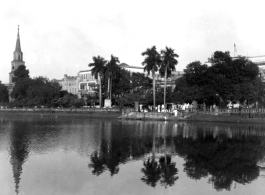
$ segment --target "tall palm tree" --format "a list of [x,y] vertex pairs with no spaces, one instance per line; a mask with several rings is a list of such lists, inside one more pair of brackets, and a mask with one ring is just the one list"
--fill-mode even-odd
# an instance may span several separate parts
[[152,73],[153,81],[153,109],[154,111],[156,107],[155,96],[155,72],[157,72],[159,67],[160,67],[161,62],[161,58],[159,53],[157,51],[155,46],[151,47],[153,48],[149,48],[141,54],[143,55],[141,56],[146,56],[142,64],[144,67],[144,71],[147,71],[149,76],[151,70]]
[[162,76],[164,76],[164,107],[166,110],[166,92],[167,78],[171,76],[171,72],[174,71],[175,71],[175,67],[178,63],[177,59],[175,59],[179,57],[175,52],[174,54],[174,49],[173,49],[166,47],[166,49],[165,50],[161,50],[162,62],[161,66],[159,71]]
[[94,75],[96,79],[99,79],[99,93],[100,99],[99,97],[100,109],[102,106],[102,88],[101,81],[102,77],[104,74],[106,68],[105,66],[107,62],[105,59],[99,56],[95,57],[95,56],[92,58],[94,62],[93,63],[89,63],[88,67],[94,67],[91,70],[93,77]]
[[117,59],[119,58],[112,55],[111,56],[111,60],[107,63],[106,67],[106,71],[105,74],[108,79],[108,85],[109,99],[111,99],[112,95],[112,79],[115,78],[116,75],[119,67],[118,68],[118,63],[120,63],[119,59]]

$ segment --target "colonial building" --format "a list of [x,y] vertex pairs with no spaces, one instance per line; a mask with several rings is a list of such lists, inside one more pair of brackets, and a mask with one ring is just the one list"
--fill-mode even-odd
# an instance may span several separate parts
[[[183,76],[184,72],[182,71],[172,71],[171,75],[172,76],[167,78],[167,87],[172,87],[173,90],[175,87],[175,80]],[[131,66],[125,63],[121,63],[119,66],[130,72],[131,74],[135,72],[140,73],[142,73],[148,76],[146,71],[145,73],[143,65],[142,67],[135,66]],[[157,72],[155,74],[156,85],[162,87],[164,87],[164,77],[160,77],[162,76]],[[149,77],[152,78],[152,76],[150,73]]]
[[69,76],[65,74],[63,79],[59,80],[55,80],[62,86],[62,90],[66,90],[67,92],[78,95],[79,93],[79,84],[80,78],[77,76]]
[[83,70],[78,72],[78,77],[80,78],[79,85],[79,92],[81,96],[85,95],[94,94],[95,92],[95,88],[96,88],[98,84],[98,80],[92,75],[91,70]]
[[56,81],[62,86],[62,90],[65,90],[70,93],[78,95],[79,98],[85,95],[95,94],[95,88],[97,87],[98,81],[95,79],[90,70],[83,70],[78,72],[77,76],[69,76],[65,74],[63,79],[60,80],[54,79]]

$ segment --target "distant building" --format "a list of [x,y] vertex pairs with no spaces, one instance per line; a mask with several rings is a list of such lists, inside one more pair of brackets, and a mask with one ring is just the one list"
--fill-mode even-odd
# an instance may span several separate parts
[[83,70],[78,72],[77,76],[69,76],[65,74],[63,79],[57,80],[59,79],[53,79],[53,80],[58,82],[62,87],[62,90],[66,90],[68,93],[72,93],[73,94],[78,95],[79,98],[84,96],[85,95],[93,94],[95,93],[95,89],[97,86],[98,82],[94,77],[91,72],[91,70]]
[[80,80],[78,76],[69,76],[65,74],[63,79],[59,80],[53,79],[56,81],[62,86],[62,90],[64,90],[68,92],[68,93],[72,93],[73,94],[78,95],[79,91],[79,82]]
[[120,67],[130,72],[131,73],[141,73],[146,74],[144,71],[144,67],[135,66],[131,66],[125,63],[121,63],[120,65],[119,63],[119,67]]
[[[185,71],[172,71],[171,75],[172,76],[167,78],[167,87],[172,87],[173,90],[175,87],[175,83],[176,79],[177,79],[183,76],[184,72]],[[137,66],[131,66],[125,63],[121,63],[119,66],[130,72],[131,72],[131,74],[136,72],[146,74],[144,75],[148,76],[147,72],[144,72],[144,68],[142,65],[141,67]],[[164,87],[164,77],[160,77],[162,76],[157,72],[156,71],[155,77],[156,81],[156,85],[161,86],[159,87]],[[152,77],[151,72],[149,76],[151,79]]]
[[[91,70],[82,70],[78,72],[77,76],[69,76],[65,74],[63,79],[58,80],[54,79],[56,81],[62,86],[62,90],[66,90],[70,93],[78,95],[79,99],[81,97],[85,97],[85,95],[94,95],[95,93],[95,89],[98,87],[99,81],[92,75]],[[131,73],[141,73],[147,75],[147,74],[148,73],[144,72],[144,67],[132,66],[129,65],[125,63],[121,63],[119,66],[123,68]],[[171,77],[167,79],[167,87],[171,87],[174,88],[175,86],[175,80],[183,76],[184,71],[173,71]],[[156,78],[156,85],[159,86],[163,87],[164,85],[164,77],[161,77],[157,72],[155,76]],[[149,77],[152,78],[151,74]]]
[[80,96],[92,94],[96,93],[95,92],[95,88],[96,88],[98,84],[98,80],[92,75],[91,70],[83,70],[78,72],[78,77],[80,78],[79,83],[79,90]]

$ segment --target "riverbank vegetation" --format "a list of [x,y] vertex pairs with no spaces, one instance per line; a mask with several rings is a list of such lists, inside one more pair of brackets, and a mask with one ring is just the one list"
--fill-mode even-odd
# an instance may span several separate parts
[[176,86],[174,90],[174,102],[185,103],[185,102],[190,103],[194,100],[202,104],[204,101],[207,105],[211,105],[215,104],[221,107],[225,107],[230,101],[234,103],[239,102],[246,105],[252,104],[258,102],[262,107],[264,104],[264,85],[259,75],[259,70],[258,66],[246,58],[242,57],[232,58],[228,52],[216,51],[209,60],[210,66],[208,66],[198,61],[193,62],[187,65],[184,75],[176,81]]
[[96,78],[100,80],[99,84],[94,87],[95,94],[91,95],[85,95],[80,98],[76,95],[63,91],[59,83],[42,76],[33,78],[30,77],[29,72],[24,65],[20,66],[14,73],[14,77],[13,81],[15,85],[11,95],[12,101],[8,104],[8,94],[7,87],[0,83],[0,104],[12,107],[73,107],[77,108],[97,102],[101,108],[104,99],[111,99],[113,105],[120,108],[127,107],[133,107],[136,101],[145,106],[166,104],[166,102],[176,104],[191,103],[195,100],[198,104],[215,105],[221,107],[225,107],[229,102],[236,103],[243,105],[255,104],[259,107],[264,107],[264,96],[265,90],[259,72],[258,66],[246,58],[242,57],[232,58],[228,52],[217,51],[208,59],[209,63],[205,64],[198,61],[192,62],[185,67],[183,76],[175,80],[175,88],[169,87],[165,88],[158,85],[154,79],[156,77],[149,78],[149,72],[153,75],[157,72],[163,77],[169,77],[174,68],[178,63],[177,58],[178,56],[173,49],[167,47],[159,53],[154,46],[141,53],[145,58],[143,61],[144,71],[148,74],[129,72],[118,65],[119,61],[118,57],[112,55],[109,62],[103,58],[99,56],[92,58],[93,62],[88,65],[92,68],[91,72]]

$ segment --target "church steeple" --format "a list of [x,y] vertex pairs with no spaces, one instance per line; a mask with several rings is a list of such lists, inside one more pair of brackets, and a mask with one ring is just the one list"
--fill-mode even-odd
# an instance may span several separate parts
[[20,38],[19,31],[19,26],[18,24],[18,28],[17,37],[15,51],[13,53],[13,61],[21,61],[22,63],[23,59],[23,52],[21,50]]
[[20,38],[19,33],[19,26],[18,24],[18,29],[17,36],[16,45],[15,52],[21,52]]
[[[11,63],[11,72],[9,74],[9,83],[14,85],[13,80],[15,69],[16,71],[18,67],[22,65],[25,65],[25,62],[23,60],[23,52],[21,51],[20,36],[19,31],[19,27],[18,25],[18,30],[17,35],[15,51],[13,53],[13,59]],[[12,90],[11,87],[9,91],[11,94]]]

